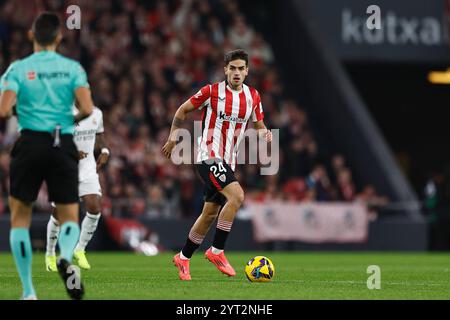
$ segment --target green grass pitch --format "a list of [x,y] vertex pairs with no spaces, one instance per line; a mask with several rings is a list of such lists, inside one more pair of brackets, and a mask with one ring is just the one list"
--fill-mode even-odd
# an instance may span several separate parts
[[[166,253],[151,257],[129,253],[106,253],[88,252],[88,257],[93,270],[81,272],[86,291],[85,299],[127,299],[178,300],[201,299],[235,300],[320,299],[450,299],[450,254],[446,253],[284,253],[276,252],[228,252],[227,256],[237,272],[237,276],[232,278],[223,275],[209,262],[203,258],[203,254],[199,252],[191,259],[191,268],[192,282],[183,282],[179,280],[175,268],[172,264],[173,253]],[[40,253],[33,256],[33,266],[34,282],[39,299],[68,299],[59,276],[44,270],[44,255]],[[0,256],[0,299],[18,299],[21,293],[20,284],[11,255],[3,252]],[[265,255],[272,259],[276,269],[273,281],[269,283],[249,283],[243,272],[246,262],[255,255]],[[370,275],[366,272],[369,265],[378,265],[381,270],[381,289],[368,290],[366,281]]]

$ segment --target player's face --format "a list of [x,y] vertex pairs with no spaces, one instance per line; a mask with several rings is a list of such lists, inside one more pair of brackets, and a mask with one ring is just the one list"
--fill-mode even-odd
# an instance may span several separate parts
[[246,62],[244,60],[238,59],[236,60],[230,61],[228,65],[224,68],[228,83],[233,87],[240,87],[248,74],[248,66],[246,66]]

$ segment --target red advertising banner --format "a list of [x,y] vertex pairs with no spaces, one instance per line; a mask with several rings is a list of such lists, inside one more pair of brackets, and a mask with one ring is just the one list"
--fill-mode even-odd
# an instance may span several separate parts
[[368,213],[365,206],[361,204],[335,203],[331,203],[322,204],[318,203],[290,204],[279,202],[274,202],[266,204],[252,203],[248,203],[247,208],[251,214],[254,231],[254,237],[257,242],[288,240],[300,241],[312,243],[334,242],[339,243],[366,242],[368,235]]

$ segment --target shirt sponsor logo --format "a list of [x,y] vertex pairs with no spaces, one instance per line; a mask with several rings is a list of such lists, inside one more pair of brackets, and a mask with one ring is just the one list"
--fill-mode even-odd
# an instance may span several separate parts
[[82,135],[95,135],[97,131],[96,129],[90,129],[88,130],[78,130],[74,132],[74,136],[76,137]]
[[229,121],[241,123],[245,123],[246,121],[246,119],[226,115],[224,112],[220,111],[219,118],[220,119],[225,121]]

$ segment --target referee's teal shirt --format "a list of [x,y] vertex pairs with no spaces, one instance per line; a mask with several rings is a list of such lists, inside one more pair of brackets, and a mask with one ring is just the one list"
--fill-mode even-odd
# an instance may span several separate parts
[[19,130],[28,129],[36,131],[52,132],[56,126],[60,124],[62,134],[73,134],[74,128],[73,106],[75,97],[75,90],[80,87],[85,87],[89,88],[86,73],[80,64],[53,51],[39,51],[25,58],[12,63],[0,80],[0,91],[13,90],[17,96],[16,111],[18,116]]

